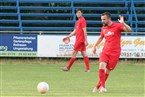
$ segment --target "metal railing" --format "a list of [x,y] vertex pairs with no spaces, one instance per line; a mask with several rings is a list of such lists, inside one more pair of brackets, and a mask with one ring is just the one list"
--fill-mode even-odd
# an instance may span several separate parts
[[[135,7],[134,4],[134,0],[131,0],[131,13],[132,19],[134,14],[135,20],[135,32],[139,31],[138,30],[138,20]],[[132,22],[131,24],[133,24]]]
[[[0,30],[2,29],[6,30],[9,29],[14,31],[13,29],[19,30],[21,33],[22,35],[23,31],[41,31],[39,30],[46,31],[69,31],[73,29],[73,26],[76,20],[75,9],[78,7],[88,11],[104,11],[109,10],[110,12],[115,10],[120,11],[124,11],[127,13],[120,13],[112,14],[112,17],[115,18],[120,14],[127,18],[128,20],[126,21],[125,22],[129,24],[134,29],[133,32],[144,31],[141,29],[145,29],[142,26],[145,23],[142,23],[141,27],[139,27],[139,24],[144,21],[142,21],[138,20],[142,14],[137,15],[136,10],[137,12],[137,8],[135,8],[135,2],[137,2],[137,0],[119,0],[121,1],[114,0],[108,1],[110,0],[99,1],[101,0],[90,0],[92,1],[84,0],[43,0],[36,0],[36,2],[33,0],[4,0],[5,3],[6,2],[15,2],[16,4],[16,6],[0,6],[3,10],[6,9],[13,9],[17,11],[15,14],[17,15],[18,19],[16,20],[10,20],[2,19],[1,18],[0,23],[19,23],[19,25],[17,26],[0,26]],[[101,21],[100,20],[96,20],[92,19],[95,18],[99,19],[100,17],[100,13],[84,13],[85,18],[89,18],[89,20],[87,20],[87,24],[89,25],[87,30],[90,31],[100,31],[100,26],[97,26],[98,24],[101,25]],[[69,3],[69,6],[64,7],[56,6],[51,7],[47,6],[48,7],[34,6],[20,6],[24,3],[33,3],[31,2],[38,3],[48,3],[52,2],[61,3],[61,2],[66,3],[66,2]],[[71,13],[55,13],[57,14],[51,13],[23,13],[24,8],[26,10],[32,9],[34,10],[45,9],[43,10],[47,9],[52,10],[50,9],[57,10],[63,9],[71,11],[69,12]],[[31,17],[44,17],[45,15],[49,17],[53,17],[53,16],[62,18],[63,16],[66,17],[66,16],[70,18],[70,20],[30,20],[24,19],[22,18]],[[121,4],[124,6],[120,7],[111,7],[113,6],[107,7],[99,7],[79,6],[75,6],[75,4],[84,4],[84,3],[86,4],[91,3],[89,4],[94,4],[96,3],[97,5],[102,4]],[[55,26],[48,26],[44,27],[40,25],[35,26],[33,25],[26,26],[24,25],[33,24],[40,24],[43,23],[46,25],[51,24],[58,24]],[[8,16],[9,13],[1,13],[0,16]],[[66,25],[64,26],[62,28],[62,25]],[[3,2],[3,1],[0,1],[0,3]],[[59,24],[59,23],[63,23],[64,24]],[[67,25],[65,24],[69,24],[69,26]],[[129,19],[128,18],[129,16]],[[59,30],[60,29],[62,30]]]

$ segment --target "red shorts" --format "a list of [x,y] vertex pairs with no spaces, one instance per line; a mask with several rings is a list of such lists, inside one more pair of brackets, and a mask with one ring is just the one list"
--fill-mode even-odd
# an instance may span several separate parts
[[107,64],[106,68],[110,70],[113,70],[116,66],[118,62],[120,55],[120,53],[111,55],[112,54],[107,54],[101,53],[101,55],[99,61],[100,62],[106,62]]
[[76,42],[74,46],[74,50],[77,51],[86,51],[86,46],[84,42]]

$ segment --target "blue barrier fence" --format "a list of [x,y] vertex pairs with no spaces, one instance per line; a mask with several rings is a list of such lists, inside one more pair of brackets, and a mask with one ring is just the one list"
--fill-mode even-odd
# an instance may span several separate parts
[[74,26],[77,19],[75,13],[75,9],[78,8],[82,8],[84,11],[84,15],[87,21],[88,26],[87,30],[90,31],[100,31],[101,24],[100,17],[102,12],[107,11],[111,12],[112,14],[112,20],[117,21],[119,15],[123,15],[125,18],[126,23],[130,25],[132,28],[134,32],[144,32],[145,30],[145,14],[142,13],[145,12],[145,1],[143,0],[118,0],[120,1],[114,0],[102,0],[104,1],[96,0],[1,0],[0,3],[0,10],[1,8],[0,15],[0,30],[3,31],[22,31],[20,32],[27,31],[69,31],[74,29]]

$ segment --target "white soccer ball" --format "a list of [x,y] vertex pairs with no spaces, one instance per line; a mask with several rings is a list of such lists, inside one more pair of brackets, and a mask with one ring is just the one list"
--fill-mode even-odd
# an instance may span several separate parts
[[45,82],[40,82],[37,86],[37,91],[41,93],[41,94],[45,94],[49,89],[49,85]]

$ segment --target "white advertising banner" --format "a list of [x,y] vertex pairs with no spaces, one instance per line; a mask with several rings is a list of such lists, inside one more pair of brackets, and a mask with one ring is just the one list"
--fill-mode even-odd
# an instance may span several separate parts
[[131,36],[126,36],[122,37],[121,41],[121,45],[122,49],[121,52],[121,56],[119,57],[124,58],[145,58],[145,35],[144,37],[142,36],[143,37],[139,36],[133,36],[135,37]]
[[[75,41],[75,36],[70,38],[71,40],[69,44],[66,44],[62,42],[62,39],[66,36],[64,35],[38,35],[38,43],[37,47],[38,49],[37,56],[40,57],[71,57],[71,55]],[[121,41],[121,45],[122,49],[121,56],[119,57],[124,58],[145,58],[145,37],[137,36],[122,36]],[[93,35],[88,35],[88,39],[89,45],[87,47],[87,53],[91,59],[92,58],[96,57],[99,58],[99,56],[101,52],[104,45],[104,40],[98,45],[96,54],[94,55],[92,52],[92,47],[93,45],[96,41],[98,37],[99,36]],[[82,54],[78,53],[77,57],[81,57],[81,55]]]

